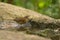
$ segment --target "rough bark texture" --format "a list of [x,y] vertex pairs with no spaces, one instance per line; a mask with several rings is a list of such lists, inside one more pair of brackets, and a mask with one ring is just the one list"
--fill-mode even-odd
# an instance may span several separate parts
[[[55,19],[48,16],[46,16],[39,13],[31,10],[33,10],[25,9],[26,8],[18,7],[18,6],[14,6],[15,5],[7,4],[7,3],[2,3],[2,2],[0,2],[0,21],[7,20],[9,19],[9,20],[13,20],[17,18],[20,18],[20,17],[30,16],[28,18],[30,20],[30,23],[31,23],[32,27],[30,28],[30,30],[27,31],[28,32],[29,31],[32,30],[33,33],[38,32],[38,35],[40,30],[40,29],[46,29],[46,28],[50,28],[50,29],[57,29],[57,28],[60,28],[60,19]],[[3,35],[4,34],[5,36],[7,36],[6,34],[8,34],[8,36],[11,36],[13,39],[10,40],[15,40],[15,37],[17,37],[17,35],[20,35],[18,38],[18,40],[20,40],[21,37],[20,37],[21,35],[18,33],[16,34],[11,32],[11,33],[6,31],[4,32],[4,31],[0,31],[0,33]],[[24,38],[21,39],[21,40],[29,40],[30,39],[30,40],[41,40],[41,38],[34,37],[34,39],[32,37],[30,38],[30,36],[29,36],[29,39],[28,38],[27,36],[23,36],[26,37],[26,39]],[[9,38],[7,37],[6,40],[9,40],[10,37]],[[5,38],[4,36],[1,36],[1,38]],[[5,40],[5,39],[1,39],[1,40]],[[42,39],[42,40],[45,40],[45,39]],[[5,34],[5,32],[7,33]],[[52,32],[49,32],[52,33]],[[36,29],[38,29],[36,30]],[[12,35],[14,35],[12,36]],[[15,35],[14,34],[15,34]],[[17,40],[17,39],[16,40]],[[46,39],[47,40],[47,39]]]
[[50,40],[52,39],[48,39],[46,38],[33,35],[24,34],[23,32],[18,32],[8,31],[0,30],[0,40]]
[[[30,19],[31,18],[34,20],[38,21],[39,19],[39,21],[46,20],[47,21],[48,20],[52,20],[54,19],[47,16],[40,14],[38,14],[38,13],[24,8],[15,6],[10,4],[5,3],[1,3],[0,1],[0,13],[1,15],[0,16],[5,14],[6,15],[7,15],[7,17],[10,15],[10,17],[13,16],[12,18],[18,16],[24,17],[24,16],[28,15]],[[4,16],[2,16],[4,17],[6,16]],[[10,18],[9,17],[9,19],[10,19]],[[5,19],[6,19],[6,18],[5,18]]]
[[51,28],[56,28],[60,27],[59,23],[60,25],[60,21],[56,19],[43,15],[39,13],[35,12],[31,10],[30,10],[20,7],[9,4],[0,2],[0,19],[12,19],[12,20],[16,18],[17,17],[22,17],[29,16],[29,19],[31,19],[31,22],[33,26],[37,26],[40,27],[40,25],[43,29],[43,27],[46,28],[50,27]]

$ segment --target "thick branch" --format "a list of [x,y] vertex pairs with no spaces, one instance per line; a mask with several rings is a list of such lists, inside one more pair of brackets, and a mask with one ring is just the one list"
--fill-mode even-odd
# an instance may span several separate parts
[[[32,19],[31,21],[34,22],[32,25],[38,25],[39,27],[41,26],[41,27],[47,27],[50,26],[50,27],[54,26],[53,28],[60,27],[59,23],[60,24],[60,21],[57,20],[57,19],[55,19],[48,16],[42,15],[43,14],[37,13],[37,12],[30,10],[21,7],[15,6],[14,5],[8,4],[7,3],[2,3],[2,2],[0,2],[0,17],[2,17],[3,19],[15,19],[16,17],[25,17],[25,16],[29,16],[29,19]],[[35,23],[35,24],[34,24]],[[37,23],[37,24],[36,24]]]

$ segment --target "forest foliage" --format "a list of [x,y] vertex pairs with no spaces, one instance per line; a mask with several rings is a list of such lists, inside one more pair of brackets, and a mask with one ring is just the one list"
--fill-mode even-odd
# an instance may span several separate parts
[[0,0],[2,2],[4,2],[9,3],[14,5],[23,7],[29,9],[39,12],[39,13],[47,15],[54,18],[60,18],[60,0]]

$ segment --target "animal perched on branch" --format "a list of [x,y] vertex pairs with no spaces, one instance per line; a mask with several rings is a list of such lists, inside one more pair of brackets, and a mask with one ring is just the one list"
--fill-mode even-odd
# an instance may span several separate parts
[[13,20],[15,21],[21,25],[20,29],[18,30],[24,30],[30,28],[32,26],[30,22],[31,20],[30,21],[28,17],[30,16],[26,16],[24,17],[18,17]]
[[27,16],[23,17],[19,17],[13,20],[20,24],[23,24],[29,21],[28,17],[30,16]]

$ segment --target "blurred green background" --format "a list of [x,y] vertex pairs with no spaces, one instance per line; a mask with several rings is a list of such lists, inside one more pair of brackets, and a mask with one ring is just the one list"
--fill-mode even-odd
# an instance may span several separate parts
[[18,6],[24,7],[24,8],[33,10],[45,15],[47,15],[51,17],[59,19],[60,17],[60,0],[0,0],[2,2],[4,2],[12,4]]

